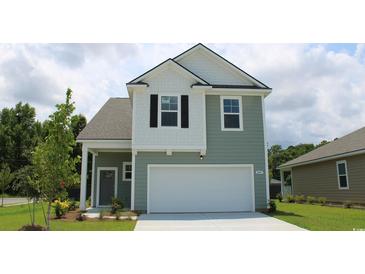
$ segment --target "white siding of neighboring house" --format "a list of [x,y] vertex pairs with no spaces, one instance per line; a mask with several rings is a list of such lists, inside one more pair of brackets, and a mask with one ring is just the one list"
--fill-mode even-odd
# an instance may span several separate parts
[[207,81],[211,84],[220,84],[243,85],[254,85],[251,81],[244,79],[244,77],[234,70],[229,68],[227,63],[223,65],[217,58],[219,57],[212,57],[202,49],[199,49],[177,61],[179,63],[200,77]]
[[[197,82],[193,79],[184,75],[172,66],[167,66],[164,70],[146,79],[142,80],[150,85],[145,90],[133,93],[134,117],[134,133],[132,143],[134,149],[160,148],[171,149],[179,147],[189,149],[205,149],[205,122],[204,118],[205,114],[204,96],[201,92],[191,89],[191,85]],[[179,98],[179,113],[181,110],[180,99],[180,95],[189,95],[189,128],[171,127],[160,127],[160,116],[158,122],[159,128],[150,128],[149,124],[150,116],[150,94],[159,94],[159,104],[162,95],[177,95]]]

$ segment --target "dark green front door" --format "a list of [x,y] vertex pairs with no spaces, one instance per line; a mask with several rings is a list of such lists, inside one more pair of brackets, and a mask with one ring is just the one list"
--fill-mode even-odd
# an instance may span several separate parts
[[104,169],[100,170],[100,176],[99,181],[100,179],[99,189],[99,206],[106,206],[111,205],[112,198],[115,196],[116,171],[114,170],[102,170]]

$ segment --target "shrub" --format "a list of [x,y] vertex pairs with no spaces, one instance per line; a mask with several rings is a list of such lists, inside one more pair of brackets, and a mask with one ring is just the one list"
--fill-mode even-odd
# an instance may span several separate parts
[[319,197],[318,200],[318,201],[323,207],[327,202],[327,198],[323,197]]
[[70,199],[69,202],[69,206],[68,210],[71,211],[72,211],[76,210],[79,206],[79,202],[75,201],[74,199]]
[[99,216],[99,220],[102,220],[106,214],[106,211],[102,210],[101,212],[100,210]]
[[343,207],[346,208],[351,208],[353,205],[354,204],[350,201],[346,201],[343,203]]
[[316,199],[315,197],[311,196],[307,196],[307,202],[308,204],[312,204],[315,203]]
[[298,203],[304,203],[305,201],[306,200],[304,195],[296,195],[294,198],[295,202]]
[[268,204],[269,205],[268,212],[271,213],[276,212],[276,204],[274,200],[270,200]]
[[119,210],[124,208],[124,206],[121,200],[117,198],[112,198],[112,204],[111,213],[114,214]]
[[116,211],[115,215],[116,219],[116,220],[120,220],[121,216],[121,212],[120,211]]
[[277,193],[276,198],[280,201],[278,202],[282,202],[283,198],[281,194],[282,193]]
[[86,201],[86,206],[87,208],[91,207],[91,197],[90,195]]
[[63,202],[59,200],[55,200],[52,204],[53,208],[54,206],[56,218],[58,218],[58,219],[62,217],[68,212],[69,206],[69,202],[67,201],[63,201]]
[[287,195],[285,199],[286,201],[286,202],[290,203],[294,203],[295,202],[294,197],[293,195]]
[[86,216],[85,216],[81,213],[79,213],[76,217],[75,219],[78,221],[85,221],[86,220]]

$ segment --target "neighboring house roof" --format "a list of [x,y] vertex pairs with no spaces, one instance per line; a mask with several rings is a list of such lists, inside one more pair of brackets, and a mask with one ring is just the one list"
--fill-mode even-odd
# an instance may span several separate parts
[[128,140],[132,139],[132,113],[131,102],[129,98],[110,98],[102,107],[91,120],[81,132],[78,136],[76,140]]
[[209,83],[186,68],[180,64],[176,62],[172,59],[168,59],[154,67],[136,78],[127,83],[127,85],[140,84],[141,81],[146,78],[150,76],[154,71],[163,67],[164,66],[169,64],[172,65],[186,73],[196,80],[199,83],[209,85]]
[[340,157],[350,156],[354,154],[358,154],[365,153],[365,127],[364,127],[347,135],[335,140],[308,153],[303,155],[280,166],[279,168],[282,168],[294,166],[308,164]]

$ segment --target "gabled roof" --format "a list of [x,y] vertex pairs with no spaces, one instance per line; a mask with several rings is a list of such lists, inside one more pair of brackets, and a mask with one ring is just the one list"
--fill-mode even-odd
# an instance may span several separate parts
[[340,138],[335,140],[308,153],[303,155],[280,166],[279,168],[282,168],[295,166],[309,164],[315,162],[324,161],[329,159],[342,157],[349,156],[348,154],[355,154],[365,153],[365,127],[362,128]]
[[180,54],[173,58],[173,60],[177,61],[177,62],[185,56],[192,53],[194,51],[199,49],[203,49],[204,50],[210,54],[216,57],[225,63],[234,70],[235,70],[240,74],[249,79],[257,85],[261,87],[262,88],[271,89],[271,88],[241,69],[220,55],[215,52],[204,45],[200,43],[198,43],[198,44],[194,46]]
[[172,65],[173,66],[179,70],[193,78],[199,83],[204,84],[208,84],[209,86],[209,83],[186,68],[180,64],[174,61],[174,60],[170,58],[168,59],[149,70],[136,78],[127,83],[127,87],[128,85],[139,84],[144,79],[148,77],[158,69],[160,69],[164,66],[168,65]]
[[110,98],[95,115],[86,126],[80,133],[77,138],[78,141],[87,140],[132,140],[132,111],[131,102],[129,98]]

